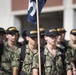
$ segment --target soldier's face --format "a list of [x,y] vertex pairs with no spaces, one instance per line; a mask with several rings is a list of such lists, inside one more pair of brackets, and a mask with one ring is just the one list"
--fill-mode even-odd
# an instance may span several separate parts
[[62,36],[62,40],[66,39],[65,38],[65,34],[67,33],[62,33],[61,36]]
[[60,35],[58,35],[57,40],[57,41],[59,44],[62,40],[62,36]]
[[18,33],[10,33],[12,34],[7,34],[6,37],[7,39],[13,42],[18,40],[18,35],[19,37]]
[[76,35],[72,34],[70,34],[70,38],[72,41],[76,41]]
[[58,36],[53,37],[51,36],[45,36],[45,39],[47,42],[48,43],[51,45],[56,45],[57,38]]

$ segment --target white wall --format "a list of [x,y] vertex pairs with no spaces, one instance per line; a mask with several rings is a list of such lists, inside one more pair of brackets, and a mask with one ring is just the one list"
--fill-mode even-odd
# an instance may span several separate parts
[[21,22],[20,18],[16,17],[14,17],[14,25],[19,31],[21,35]]
[[2,27],[6,29],[10,26],[13,26],[13,21],[12,23],[13,19],[13,16],[11,14],[11,0],[0,0],[0,27]]
[[74,26],[74,10],[72,8],[72,0],[63,0],[64,2],[64,10],[63,21],[63,25],[67,32],[66,31],[66,35],[65,39],[68,40],[70,39],[69,34],[72,28],[73,30]]
[[76,30],[76,11],[74,11],[74,27]]

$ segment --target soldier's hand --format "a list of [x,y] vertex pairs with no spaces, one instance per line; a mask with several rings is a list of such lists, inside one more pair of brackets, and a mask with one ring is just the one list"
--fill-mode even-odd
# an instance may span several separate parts
[[76,75],[76,70],[73,70],[73,75]]

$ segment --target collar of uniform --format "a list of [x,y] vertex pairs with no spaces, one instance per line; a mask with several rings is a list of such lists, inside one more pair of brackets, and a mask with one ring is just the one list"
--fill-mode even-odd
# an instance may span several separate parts
[[13,52],[13,51],[10,46],[9,46],[7,42],[5,42],[4,45],[5,47],[3,48],[7,51]]
[[71,48],[71,41],[69,41],[68,44]]
[[[47,47],[47,44],[44,48],[44,55],[48,55],[50,53]],[[62,54],[56,47],[56,56],[61,55]]]
[[45,45],[44,50],[44,55],[47,55],[48,54],[48,50],[47,45]]
[[[27,44],[26,46],[26,53],[30,53],[31,50],[29,48]],[[33,54],[35,54],[39,51],[36,49],[35,49],[34,50]]]
[[61,45],[56,46],[62,49],[66,48],[64,46],[60,44]]
[[6,41],[5,44],[4,42],[5,47],[10,47]]
[[11,48],[8,44],[8,42],[5,42],[4,44],[6,49],[13,52],[14,51],[18,49],[18,46],[15,47],[15,49]]
[[76,49],[76,45],[75,47],[74,44],[73,45],[71,41],[69,41],[69,45],[68,43],[69,47],[73,48],[71,49]]
[[60,51],[61,50],[58,50],[57,46],[56,48],[56,52],[57,54],[56,55],[58,56],[62,54]]

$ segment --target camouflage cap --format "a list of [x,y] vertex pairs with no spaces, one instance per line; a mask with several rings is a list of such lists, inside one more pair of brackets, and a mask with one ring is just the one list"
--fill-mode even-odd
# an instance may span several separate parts
[[26,35],[30,37],[37,37],[37,30],[36,26],[32,26],[27,30]]
[[67,31],[63,28],[57,28],[58,33],[65,33]]
[[46,28],[40,27],[39,31],[40,29],[40,37],[44,37],[45,29]]
[[47,28],[45,31],[45,35],[48,36],[57,36],[58,35],[58,31],[54,28]]
[[76,34],[76,29],[72,29],[70,32],[70,34]]
[[10,34],[14,32],[20,32],[14,27],[10,27],[6,30],[6,34]]
[[0,27],[0,32],[1,34],[5,34],[5,29]]

